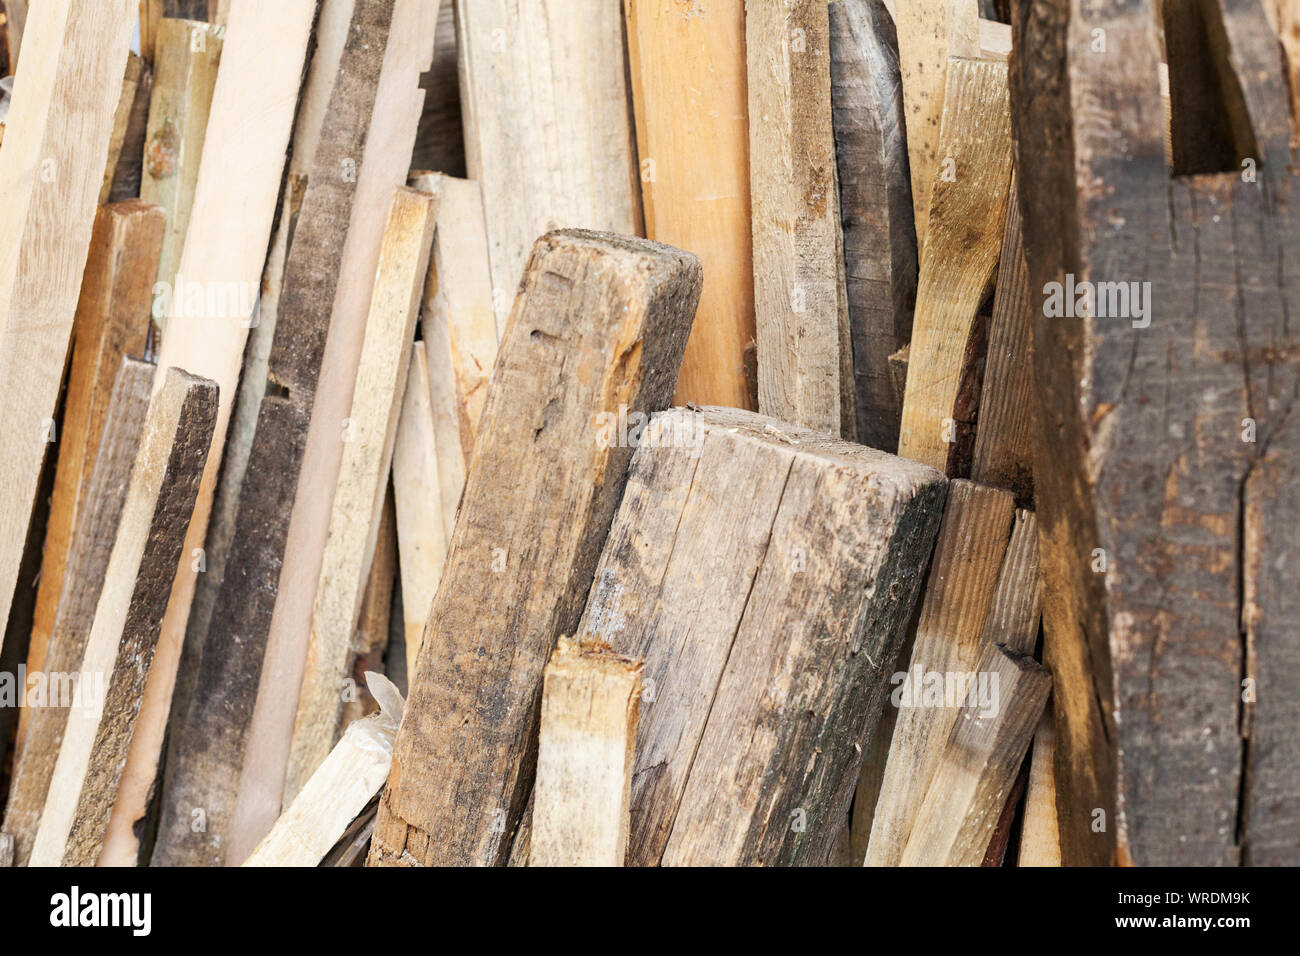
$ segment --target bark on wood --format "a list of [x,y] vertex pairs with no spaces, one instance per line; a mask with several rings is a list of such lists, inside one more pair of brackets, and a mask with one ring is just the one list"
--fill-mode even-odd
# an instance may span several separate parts
[[675,401],[755,408],[745,368],[744,349],[755,338],[750,206],[748,109],[745,52],[745,5],[742,0],[710,0],[709,4],[673,5],[654,0],[633,0],[625,5],[632,91],[641,169],[642,197],[647,237],[694,251],[702,260],[705,279],[700,304],[679,377]]
[[0,321],[0,419],[7,423],[0,459],[0,621],[7,621],[42,464],[46,455],[94,219],[97,196],[122,81],[131,26],[128,0],[49,0],[36,6],[26,24],[27,54],[8,113],[4,148],[0,157]]
[[989,61],[954,60],[949,63],[943,127],[937,142],[943,155],[933,188],[929,229],[923,247],[898,452],[954,476],[967,473],[974,405],[969,393],[984,347],[986,327],[978,312],[996,270],[1003,235],[1011,162],[1006,64]]
[[96,862],[117,790],[149,668],[214,429],[218,403],[215,384],[173,368],[150,403],[141,440],[81,665],[81,681],[103,677],[101,689],[81,688],[85,697],[70,711],[29,864],[91,866]]
[[[117,530],[145,420],[154,373],[152,364],[127,357],[121,361],[107,408],[92,471],[84,493],[84,518],[76,523],[68,551],[55,618],[41,665],[42,672],[61,675],[77,673],[81,664]],[[69,714],[67,706],[55,706],[47,699],[44,706],[30,709],[23,742],[16,753],[3,829],[15,837],[17,863],[26,866]]]
[[[1170,179],[1163,157],[1156,20],[1149,10],[1107,0],[1083,13],[1029,1],[1014,5],[1023,41],[1013,80],[1025,239],[1032,290],[1051,282],[1150,283],[1125,309],[1114,285],[1086,316],[1037,318],[1034,329],[1035,372],[1041,405],[1035,437],[1035,485],[1044,571],[1045,661],[1056,676],[1057,769],[1063,863],[1218,865],[1260,860],[1296,862],[1300,791],[1295,761],[1282,760],[1275,728],[1296,723],[1294,644],[1269,666],[1250,650],[1285,617],[1293,588],[1277,589],[1279,552],[1261,529],[1289,512],[1288,493],[1260,478],[1297,454],[1293,418],[1300,344],[1285,305],[1300,295],[1300,220],[1290,199],[1297,185],[1289,154],[1290,120],[1279,45],[1258,4],[1214,3],[1204,11],[1215,39],[1213,66],[1239,94],[1223,102],[1236,143],[1243,129],[1256,141],[1256,169]],[[1108,55],[1066,42],[1103,29]],[[1281,681],[1251,704],[1241,698],[1252,681]]]
[[631,449],[617,439],[600,441],[599,417],[644,414],[668,403],[700,290],[700,265],[693,256],[655,243],[581,231],[560,231],[539,239],[501,350],[474,460],[441,586],[431,611],[388,786],[382,800],[370,857],[371,864],[502,863],[524,802],[535,759],[535,732],[543,668],[559,634],[573,632],[623,485]]
[[900,863],[905,866],[976,866],[981,865],[1051,689],[1051,675],[1031,658],[997,644],[987,644],[975,669],[976,682],[987,681],[988,695],[975,686],[961,709],[919,810]]
[[350,652],[373,557],[390,471],[400,401],[406,386],[407,363],[403,361],[413,339],[420,296],[428,269],[437,200],[429,194],[401,186],[392,197],[377,270],[349,422],[311,622],[311,642],[298,703],[285,786],[285,801],[290,803],[331,750],[339,730],[345,681],[350,677]]
[[831,96],[839,182],[858,441],[890,452],[897,448],[902,403],[894,388],[889,358],[910,341],[917,284],[917,257],[896,36],[893,23],[881,0],[837,0],[830,5]]
[[806,0],[788,4],[750,4],[745,17],[750,127],[750,166],[759,410],[769,416],[849,439],[855,437],[852,361],[831,111],[829,28],[827,4]]
[[600,644],[582,645],[570,638],[561,638],[544,672],[536,782],[534,790],[535,822],[530,845],[531,866],[623,866],[628,847],[630,794],[641,690],[642,663],[613,653]]
[[1062,863],[1057,815],[1057,799],[1053,764],[1055,756],[1054,718],[1050,708],[1041,717],[1033,739],[1033,748],[1023,816],[1017,865],[1021,867],[1060,867]]
[[961,700],[926,698],[926,688],[937,684],[946,691],[958,676],[971,672],[976,664],[1012,522],[1013,499],[1009,492],[958,480],[950,485],[947,505],[935,549],[912,652],[903,684],[896,677],[893,704],[898,710],[890,753],[874,815],[866,862],[870,867],[899,864],[917,813],[958,712]]

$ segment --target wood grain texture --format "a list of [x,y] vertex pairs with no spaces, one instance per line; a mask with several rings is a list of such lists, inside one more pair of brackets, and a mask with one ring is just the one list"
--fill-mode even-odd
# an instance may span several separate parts
[[482,184],[494,296],[506,312],[536,238],[550,229],[577,227],[630,235],[641,233],[633,137],[628,105],[621,5],[603,0],[542,0],[524,5],[508,0],[456,4],[458,48],[468,176]]
[[[163,19],[159,26],[154,63],[154,74],[140,190],[141,199],[160,205],[167,213],[167,226],[157,275],[159,283],[174,283],[188,229],[226,28],[192,20]],[[155,317],[165,329],[166,314]]]
[[754,409],[745,367],[744,348],[755,339],[749,173],[748,98],[746,80],[744,0],[710,0],[706,3],[665,3],[660,0],[630,0],[625,6],[631,84],[641,175],[641,191],[647,237],[693,251],[703,260],[704,287],[675,394],[676,404],[691,402]]
[[839,185],[858,441],[890,452],[897,448],[902,402],[895,389],[889,358],[910,341],[918,270],[896,33],[891,19],[881,0],[836,0],[830,4],[831,97]]
[[340,725],[346,727],[356,720],[374,713],[379,706],[366,684],[366,674],[372,671],[383,675],[392,629],[393,596],[397,581],[398,561],[395,512],[390,489],[384,497],[380,512],[374,555],[362,598],[359,618],[349,653],[351,683],[346,685]]
[[1041,599],[1038,525],[1034,513],[1023,509],[1017,509],[1004,554],[982,636],[984,642],[1004,645],[1010,650],[1023,655],[1032,655],[1037,647],[1041,614]]
[[102,688],[87,689],[81,703],[70,710],[29,864],[92,866],[98,857],[156,643],[215,424],[217,405],[216,384],[173,368],[151,400],[116,535],[81,664],[82,679],[103,679]]
[[1055,750],[1054,718],[1049,709],[1042,716],[1034,734],[1029,776],[1023,815],[1017,866],[1024,867],[1058,867],[1062,866],[1054,768]]
[[128,0],[49,0],[33,9],[25,25],[22,75],[16,78],[0,160],[0,376],[0,418],[7,423],[0,459],[0,619],[7,621],[43,460],[47,450],[94,221],[97,197],[122,82],[131,26]]
[[404,360],[412,341],[433,239],[437,200],[430,194],[400,186],[393,194],[378,264],[347,433],[311,623],[311,640],[298,703],[285,786],[285,801],[290,803],[330,752],[338,733],[344,703],[342,689],[351,672],[350,653],[373,558],[384,498],[387,491],[400,404],[406,385],[407,364]]
[[[27,662],[30,673],[43,670],[47,643],[55,621],[65,581],[68,554],[94,471],[94,463],[124,356],[144,354],[148,328],[148,314],[164,225],[162,210],[136,200],[101,206],[96,216],[73,327],[73,342],[60,441],[57,445],[58,461],[46,532]],[[20,746],[28,713],[20,712],[19,735]]]
[[1032,316],[1038,300],[1032,295],[1024,254],[1022,225],[1016,181],[1013,175],[1009,192],[983,378],[971,470],[972,480],[1012,490],[1020,504],[1030,504],[1033,498],[1032,441],[1032,418],[1035,399],[1030,344]]
[[[120,363],[106,411],[93,467],[84,492],[84,519],[76,523],[69,546],[55,618],[42,661],[42,672],[59,675],[74,674],[80,669],[118,527],[145,420],[155,370],[151,364],[126,357]],[[22,746],[17,747],[3,829],[15,838],[17,864],[26,866],[68,717],[68,706],[52,706],[48,700],[45,706],[29,710]]]
[[856,434],[853,408],[852,359],[831,112],[828,6],[818,0],[797,0],[789,4],[749,4],[746,15],[755,313],[757,336],[759,410],[766,415],[850,439]]
[[1009,492],[956,479],[950,485],[946,509],[935,548],[905,681],[895,674],[892,704],[898,709],[891,748],[873,818],[866,866],[898,866],[928,785],[958,714],[960,701],[926,701],[925,686],[940,679],[947,688],[957,676],[973,671],[981,650],[983,630],[989,614],[1012,523],[1014,501]]
[[926,792],[901,859],[903,866],[979,866],[983,860],[1051,690],[1051,674],[1031,657],[995,644],[986,644],[975,669],[975,680],[988,682],[989,694],[973,689],[959,713]]
[[942,119],[945,109],[946,79],[950,58],[979,58],[980,52],[977,0],[945,0],[945,2],[905,2],[897,4],[893,13],[898,35],[899,57],[906,117],[906,128],[916,236],[923,257],[932,205],[931,196],[940,162],[947,156],[941,140]]
[[922,253],[898,450],[900,455],[924,462],[952,476],[965,474],[969,464],[974,408],[972,379],[984,350],[986,327],[978,311],[996,271],[1002,240],[1011,164],[1011,149],[1005,63],[955,59],[949,63],[944,125],[938,142],[944,158],[932,192],[929,229]]
[[[1241,95],[1225,105],[1234,135],[1245,125],[1259,148],[1256,182],[1234,172],[1170,179],[1164,160],[1156,25],[1150,6],[1102,2],[1082,12],[1020,1],[1013,6],[1025,56],[1014,58],[1013,85],[1030,288],[1046,290],[1049,281],[1140,282],[1143,309],[1094,303],[1093,315],[1035,318],[1033,355],[1040,406],[1035,434],[1035,489],[1044,573],[1045,662],[1055,675],[1057,797],[1064,864],[1230,865],[1264,859],[1295,862],[1300,793],[1294,761],[1269,761],[1283,754],[1274,731],[1255,738],[1254,727],[1295,726],[1296,693],[1286,651],[1270,666],[1251,655],[1252,621],[1281,621],[1291,594],[1264,586],[1268,561],[1251,548],[1250,515],[1285,521],[1289,498],[1259,477],[1295,455],[1294,406],[1300,350],[1286,304],[1300,294],[1300,222],[1293,205],[1297,173],[1290,166],[1290,116],[1279,46],[1259,4],[1209,3],[1206,15],[1220,41],[1213,64]],[[1104,29],[1109,55],[1097,58],[1066,40]],[[1284,682],[1252,703],[1242,699],[1252,680]],[[1269,794],[1267,815],[1253,812],[1257,794]]]
[[562,636],[545,669],[541,705],[536,780],[533,796],[535,811],[530,854],[531,866],[623,866],[628,846],[630,794],[640,701],[642,662],[617,655],[598,643],[586,645]]
[[[226,611],[211,618],[173,772],[166,791],[155,865],[225,861],[248,732],[253,713],[309,423],[346,250],[338,237],[347,236],[358,191],[358,176],[340,173],[353,168],[367,143],[370,113],[377,99],[385,48],[394,20],[395,0],[357,0],[287,261],[268,367],[269,380],[276,388],[263,398],[244,476],[225,575],[217,603]],[[190,827],[191,810],[202,807],[207,814],[207,830],[195,833]],[[280,675],[286,686],[293,686],[292,675]]]
[[624,443],[599,441],[599,416],[652,412],[669,401],[700,289],[700,265],[695,257],[659,244],[586,231],[560,231],[539,239],[502,347],[441,586],[430,614],[389,781],[381,802],[370,864],[503,863],[525,799],[535,758],[535,732],[543,669],[559,635],[573,632],[622,488],[631,451]]

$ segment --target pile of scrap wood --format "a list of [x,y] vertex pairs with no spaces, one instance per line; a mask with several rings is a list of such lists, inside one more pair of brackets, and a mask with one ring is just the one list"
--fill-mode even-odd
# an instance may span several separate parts
[[0,856],[13,865],[999,865],[1300,863],[1300,591],[1291,542],[1300,514],[1300,211],[1300,13],[1283,0],[381,0],[1,0],[13,79],[0,150],[0,766]]

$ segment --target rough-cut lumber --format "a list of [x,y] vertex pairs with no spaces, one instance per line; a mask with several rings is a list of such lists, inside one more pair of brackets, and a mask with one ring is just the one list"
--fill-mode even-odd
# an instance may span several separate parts
[[893,22],[881,0],[836,0],[830,4],[831,97],[839,185],[858,442],[889,451],[897,448],[902,401],[894,387],[889,358],[910,341],[918,268],[896,37]]
[[536,721],[543,669],[559,635],[573,632],[624,483],[631,450],[615,429],[595,430],[593,425],[655,410],[669,402],[700,290],[700,265],[694,256],[656,243],[582,231],[561,231],[539,238],[506,332],[448,560],[429,619],[371,849],[371,864],[502,863],[524,804],[535,758]]
[[367,672],[367,682],[380,707],[379,712],[351,723],[341,738],[266,836],[242,865],[247,866],[317,866],[358,816],[382,789],[391,765],[394,739],[401,719],[404,703],[398,689],[380,673]]
[[931,197],[940,165],[947,155],[945,145],[941,141],[941,121],[945,111],[946,78],[951,58],[978,58],[980,54],[978,0],[945,0],[941,2],[911,2],[898,3],[894,15],[897,31],[900,67],[906,116],[906,134],[917,242],[923,258],[932,204]]
[[641,691],[641,662],[615,654],[599,644],[581,645],[571,638],[561,638],[544,672],[530,856],[531,866],[623,866],[628,848],[630,793]]
[[142,59],[134,53],[128,53],[122,85],[112,127],[101,187],[98,198],[100,204],[108,202],[121,159],[143,70]]
[[949,739],[929,784],[900,862],[905,866],[976,866],[981,865],[1051,689],[1051,675],[1031,657],[995,644],[987,644],[975,668],[975,684],[956,717]]
[[974,412],[971,379],[984,347],[986,327],[978,312],[996,270],[1002,242],[1011,163],[1006,64],[997,61],[950,60],[942,130],[937,143],[944,155],[931,195],[931,215],[922,253],[898,452],[902,456],[918,460],[950,475],[964,475],[971,451],[970,430]]
[[746,15],[755,319],[758,356],[758,405],[764,414],[852,440],[855,434],[852,361],[832,124],[828,10],[825,2],[798,0],[794,3],[749,4]]
[[[157,274],[158,281],[171,285],[176,278],[191,214],[207,126],[226,28],[189,20],[162,19],[159,26],[154,63],[153,84],[143,161],[140,197],[163,208],[167,211],[167,227]],[[166,313],[155,316],[160,328],[165,328]]]
[[1019,503],[1028,504],[1033,496],[1032,447],[1033,383],[1029,344],[1033,311],[1040,304],[1032,294],[1024,255],[1021,217],[1016,184],[1013,174],[1008,200],[988,342],[971,471],[972,480],[1013,490]]
[[494,295],[506,311],[536,237],[550,229],[576,227],[632,235],[640,232],[635,153],[628,108],[621,4],[601,0],[539,0],[524,5],[508,0],[456,4],[466,159],[470,178],[482,183]]
[[633,789],[631,863],[824,863],[849,805],[861,757],[886,697],[886,680],[904,634],[939,521],[945,484],[939,475],[920,465],[748,412],[710,407],[698,413],[677,410],[655,417],[643,434],[578,633],[580,639],[607,642],[620,654],[645,658],[644,682],[651,691],[643,705]]
[[0,419],[6,423],[0,454],[0,623],[8,619],[42,464],[47,450],[94,219],[97,197],[122,82],[131,27],[130,0],[49,0],[36,6],[26,24],[22,75],[16,78],[0,160]]
[[996,586],[982,634],[983,642],[1001,644],[1018,654],[1032,655],[1036,648],[1039,630],[1041,599],[1038,527],[1034,513],[1020,508],[1016,513],[999,572]]
[[745,47],[745,5],[743,0],[715,0],[692,4],[667,4],[659,0],[632,0],[625,5],[632,96],[641,169],[642,200],[647,237],[693,251],[702,259],[705,279],[700,304],[679,377],[674,401],[755,408],[745,367],[745,347],[755,339],[749,175],[749,145]]
[[350,673],[350,650],[373,557],[384,497],[387,490],[400,402],[406,385],[407,355],[414,333],[420,298],[428,268],[437,200],[430,194],[399,186],[392,198],[380,253],[340,470],[311,623],[311,642],[299,697],[285,787],[285,802],[292,801],[330,751],[336,739],[343,707],[342,685]]
[[173,368],[151,402],[80,670],[80,681],[103,681],[97,689],[83,688],[84,698],[70,710],[29,864],[94,866],[117,791],[141,697],[214,428],[217,410],[216,384]]
[[[43,672],[61,675],[79,672],[117,530],[149,403],[154,371],[153,365],[130,357],[121,361],[106,411],[92,471],[84,495],[85,513],[75,526],[61,583],[61,595],[41,666]],[[68,705],[57,706],[47,699],[44,706],[27,711],[23,742],[17,749],[3,829],[15,837],[17,863],[25,866],[44,804],[68,716]]]
[[[1300,292],[1300,230],[1286,81],[1278,41],[1258,4],[1206,3],[1213,58],[1207,69],[1220,72],[1233,143],[1254,139],[1255,168],[1169,178],[1163,154],[1156,18],[1147,5],[1103,0],[1083,10],[1017,2],[1012,11],[1020,29],[1012,83],[1029,286],[1047,299],[1033,330],[1036,387],[1035,488],[1044,570],[1045,662],[1054,673],[1057,791],[1064,864],[1215,865],[1300,862],[1300,766],[1294,758],[1300,699],[1294,627],[1296,590],[1281,529],[1294,513],[1299,441],[1294,408],[1300,371],[1300,330],[1288,315]],[[1094,282],[1093,308],[1060,313],[1062,286]],[[1105,57],[1066,41],[1099,30],[1105,35]]]
[[1009,492],[956,479],[950,486],[946,509],[935,548],[911,657],[905,672],[894,675],[892,705],[898,709],[891,747],[874,814],[866,861],[869,866],[898,865],[929,781],[939,760],[962,701],[947,693],[961,676],[972,672],[980,653],[983,634],[1012,524],[1014,499]]
[[254,306],[279,193],[287,146],[316,4],[310,0],[287,0],[276,4],[242,3],[234,7],[209,117],[207,136],[184,250],[178,271],[195,297],[180,301],[173,295],[165,334],[159,350],[159,361],[217,382],[219,403],[217,425],[183,553],[192,559],[179,567],[146,689],[106,847],[114,862],[134,863],[138,844],[133,825],[143,814],[154,782],[170,706],[170,701],[233,398],[236,392],[251,311]]
[[1021,867],[1061,867],[1061,857],[1054,767],[1055,742],[1053,713],[1049,709],[1044,711],[1034,735],[1030,771],[1023,814],[1017,865]]
[[[369,134],[390,36],[396,36],[395,0],[357,0],[287,260],[269,363],[269,381],[276,387],[263,398],[242,484],[225,576],[217,602],[224,612],[212,616],[204,643],[190,708],[180,732],[176,766],[168,783],[154,864],[166,865],[225,862],[248,731],[254,710],[289,526],[324,354],[343,277],[357,261],[352,223],[359,198],[358,158],[376,145]],[[335,445],[346,435],[345,413],[330,417]],[[298,682],[295,674],[279,674],[279,695],[286,698]],[[194,808],[204,809],[207,829],[196,832],[189,823]]]
[[[95,220],[74,323],[72,353],[62,427],[57,445],[58,461],[46,530],[40,577],[27,661],[29,673],[43,670],[46,647],[58,610],[69,549],[82,511],[117,377],[125,355],[144,355],[148,326],[148,316],[164,224],[162,210],[137,200],[101,206]],[[21,743],[28,711],[20,712],[19,739]]]
[[392,466],[393,494],[397,518],[407,674],[414,674],[425,623],[442,575],[447,553],[448,536],[440,503],[439,470],[426,350],[422,342],[411,346],[410,363],[394,447]]

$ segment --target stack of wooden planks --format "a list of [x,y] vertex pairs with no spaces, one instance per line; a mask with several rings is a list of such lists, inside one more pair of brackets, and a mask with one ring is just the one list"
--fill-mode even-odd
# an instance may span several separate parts
[[0,851],[11,865],[190,866],[983,866],[1300,864],[1300,658],[1290,530],[1300,518],[1300,338],[1287,309],[1299,296],[1300,20],[1280,0],[1017,0],[997,5],[968,0],[0,0],[13,88],[0,117]]

